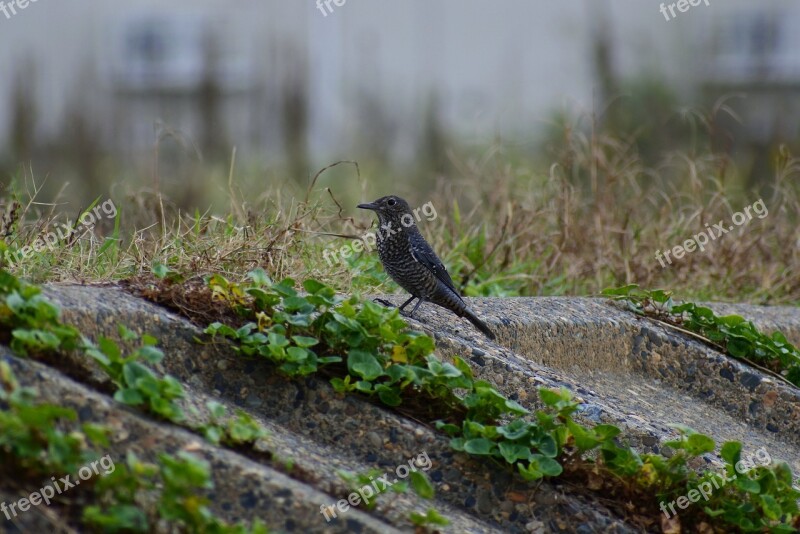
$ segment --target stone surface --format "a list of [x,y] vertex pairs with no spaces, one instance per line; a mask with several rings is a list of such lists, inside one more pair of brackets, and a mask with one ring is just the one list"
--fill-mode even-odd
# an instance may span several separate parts
[[[48,366],[0,352],[13,365],[23,384],[37,387],[47,400],[75,407],[90,420],[115,424],[120,429],[111,454],[120,460],[128,449],[146,456],[189,447],[213,463],[216,488],[212,497],[216,512],[232,521],[261,517],[278,532],[372,532],[413,531],[408,514],[434,507],[453,522],[443,532],[579,532],[636,532],[597,501],[582,497],[556,482],[527,485],[495,467],[452,452],[445,438],[429,427],[357,397],[340,397],[322,377],[293,382],[276,376],[265,363],[242,361],[224,344],[198,344],[194,339],[204,337],[195,326],[169,312],[110,287],[48,286],[45,293],[63,307],[64,318],[87,335],[117,337],[117,323],[158,338],[166,356],[159,369],[178,378],[188,391],[187,403],[203,414],[208,399],[246,410],[270,432],[256,449],[271,451],[273,458],[256,451],[233,451],[207,444],[200,436],[117,405],[108,397],[109,385],[85,358],[72,355]],[[659,450],[661,442],[675,436],[670,423],[685,423],[720,440],[743,440],[745,453],[764,446],[772,457],[786,460],[800,473],[799,390],[717,352],[694,339],[619,309],[608,301],[572,298],[516,298],[512,299],[469,299],[472,307],[499,335],[493,344],[467,322],[430,304],[422,305],[411,325],[436,335],[439,356],[459,354],[471,363],[475,373],[523,404],[534,408],[538,386],[566,386],[584,402],[579,417],[592,422],[610,422],[624,427],[632,445],[643,451]],[[351,491],[336,473],[338,469],[362,473],[374,468],[396,478],[395,468],[424,453],[432,460],[429,475],[437,489],[435,501],[427,502],[410,493],[385,495],[373,511],[355,507],[328,524],[319,509],[347,497]],[[796,344],[800,314],[794,308],[729,307],[768,326],[788,329]],[[10,490],[0,482],[0,495],[6,497]],[[402,296],[389,296],[390,301],[402,303]]]

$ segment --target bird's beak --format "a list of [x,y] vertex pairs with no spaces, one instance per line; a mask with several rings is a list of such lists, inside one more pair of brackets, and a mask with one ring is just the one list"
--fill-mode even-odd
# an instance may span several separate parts
[[361,209],[374,210],[372,211],[377,210],[378,206],[374,203],[363,203],[365,204],[360,204],[356,206]]

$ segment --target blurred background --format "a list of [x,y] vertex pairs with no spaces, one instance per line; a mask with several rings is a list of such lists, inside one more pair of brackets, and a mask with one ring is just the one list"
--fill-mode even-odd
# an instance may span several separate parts
[[196,165],[228,165],[235,146],[239,165],[257,172],[261,180],[288,177],[301,181],[326,164],[339,159],[356,160],[416,178],[448,170],[447,149],[477,150],[494,144],[535,160],[538,151],[560,138],[564,124],[583,115],[611,123],[624,134],[640,132],[643,154],[696,142],[699,118],[690,116],[693,108],[707,113],[724,98],[730,112],[716,116],[717,145],[735,155],[749,181],[756,182],[770,172],[770,155],[779,143],[797,144],[800,121],[800,4],[790,1],[711,0],[667,19],[658,2],[634,0],[562,0],[555,2],[508,0],[491,7],[478,0],[348,1],[339,6],[307,0],[239,0],[230,6],[207,0],[136,1],[38,0],[10,17],[0,14],[0,99],[0,167],[4,179],[30,165],[36,175],[94,191],[115,181],[152,179],[156,162],[164,187],[189,206],[201,201],[207,187]]
[[[661,216],[676,241],[718,213],[733,210],[769,194],[787,226],[770,250],[796,250],[796,193],[797,174],[792,152],[798,149],[800,115],[800,3],[790,0],[698,0],[662,3],[652,0],[507,0],[490,6],[479,0],[336,0],[238,0],[229,4],[207,0],[69,0],[39,0],[0,16],[0,167],[0,183],[41,187],[40,197],[71,202],[73,212],[99,196],[163,194],[177,210],[227,210],[233,187],[251,207],[266,196],[302,194],[320,169],[343,159],[360,165],[339,165],[317,176],[315,187],[331,187],[331,196],[351,215],[355,202],[397,192],[419,205],[429,200],[458,201],[465,213],[482,206],[498,220],[495,240],[509,239],[499,228],[514,203],[531,216],[546,215],[553,226],[540,229],[561,254],[585,231],[565,230],[576,218],[596,221],[597,239],[642,238]],[[622,261],[611,273],[617,279],[636,278],[637,268]],[[652,279],[650,249],[637,277]],[[639,252],[617,245],[620,259]],[[492,229],[483,233],[491,250]],[[593,273],[591,261],[578,272]],[[691,222],[699,209],[703,220]]]

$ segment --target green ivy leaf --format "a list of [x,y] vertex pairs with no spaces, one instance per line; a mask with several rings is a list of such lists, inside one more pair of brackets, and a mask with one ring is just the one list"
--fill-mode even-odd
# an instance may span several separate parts
[[287,357],[287,361],[297,363],[306,361],[309,357],[311,353],[307,349],[293,346],[286,349]]
[[525,446],[525,445],[503,441],[499,443],[499,452],[508,464],[513,464],[520,460],[528,460],[532,457],[532,453],[529,447]]
[[144,398],[138,390],[127,388],[121,389],[114,393],[114,398],[115,400],[124,404],[131,405],[139,405],[144,403]]
[[389,406],[395,407],[402,404],[402,398],[399,393],[396,389],[386,385],[381,384],[377,386],[376,385],[375,389],[381,402]]
[[521,419],[517,419],[506,425],[497,428],[498,433],[509,440],[518,440],[526,436],[530,433],[532,425]]
[[739,462],[741,458],[742,444],[736,441],[729,441],[724,443],[721,449],[720,455],[726,462],[732,466],[734,466]]
[[247,276],[258,286],[271,286],[273,283],[271,279],[263,269],[259,267],[249,272]]
[[734,482],[736,486],[743,491],[750,493],[757,494],[761,492],[760,484],[756,481],[751,479],[745,475],[746,476],[739,476]]
[[532,481],[540,479],[546,476],[551,477],[560,475],[563,469],[557,461],[540,455],[533,455],[527,465],[521,463],[517,464],[521,476],[528,481]]
[[428,478],[422,471],[412,471],[410,474],[410,480],[411,486],[415,493],[425,499],[432,499],[435,495],[435,490]]
[[292,339],[298,347],[302,347],[305,348],[315,346],[320,342],[317,338],[306,336],[294,335],[296,336],[292,336]]
[[495,447],[495,444],[490,440],[483,438],[476,438],[468,440],[464,443],[463,448],[464,451],[470,454],[477,455],[490,455]]
[[372,381],[383,375],[383,369],[373,354],[362,350],[353,349],[349,351],[347,363],[348,369],[352,374],[357,375],[367,381]]

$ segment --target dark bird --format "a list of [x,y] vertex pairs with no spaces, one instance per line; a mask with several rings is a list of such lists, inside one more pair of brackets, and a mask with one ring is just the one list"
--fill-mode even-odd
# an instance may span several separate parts
[[358,208],[372,210],[377,214],[380,227],[376,233],[376,242],[379,256],[385,270],[395,282],[411,294],[410,298],[400,306],[400,312],[416,298],[418,302],[408,316],[412,316],[425,300],[450,310],[460,317],[465,317],[490,339],[494,340],[495,336],[485,323],[481,321],[462,299],[444,265],[418,230],[411,209],[405,200],[396,196],[385,196],[371,203],[359,204]]

